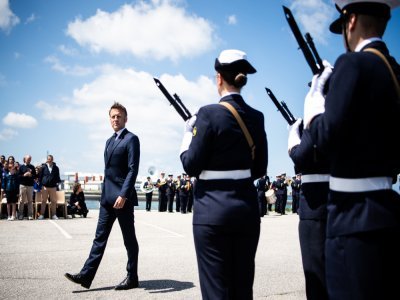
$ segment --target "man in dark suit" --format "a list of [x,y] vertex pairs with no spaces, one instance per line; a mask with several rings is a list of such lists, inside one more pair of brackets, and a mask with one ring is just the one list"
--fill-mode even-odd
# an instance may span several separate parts
[[135,188],[135,183],[139,167],[140,149],[140,145],[138,137],[126,129],[125,125],[127,121],[127,112],[125,107],[116,102],[111,107],[109,113],[111,125],[115,132],[113,136],[107,140],[104,154],[105,164],[105,170],[98,223],[95,237],[90,254],[81,271],[77,274],[65,274],[66,278],[89,289],[94,278],[104,253],[106,246],[114,221],[118,218],[128,256],[127,271],[127,276],[120,284],[115,287],[116,290],[124,290],[138,287],[138,276],[137,272],[139,247],[136,237],[134,223],[134,206],[139,204]]

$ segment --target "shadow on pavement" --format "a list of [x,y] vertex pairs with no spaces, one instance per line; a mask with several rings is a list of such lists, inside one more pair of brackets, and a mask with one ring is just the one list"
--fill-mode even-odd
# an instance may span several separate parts
[[[196,287],[192,282],[185,282],[173,280],[147,280],[145,281],[139,281],[139,289],[143,289],[155,294],[158,293],[166,293],[179,291]],[[76,290],[71,293],[83,293],[100,291],[113,290],[116,286],[106,286],[108,287],[103,287],[91,289],[83,290]]]

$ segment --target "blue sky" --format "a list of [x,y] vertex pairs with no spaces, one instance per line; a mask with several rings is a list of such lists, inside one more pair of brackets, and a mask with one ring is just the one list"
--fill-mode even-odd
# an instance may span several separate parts
[[[242,94],[249,104],[264,113],[269,149],[268,173],[272,178],[281,171],[293,175],[293,165],[287,154],[287,125],[268,97],[264,88],[269,87],[278,99],[286,102],[296,117],[302,116],[304,100],[312,74],[300,51],[283,14],[282,4],[291,9],[303,34],[310,32],[321,57],[333,63],[344,50],[341,36],[331,34],[328,30],[329,23],[338,16],[331,0],[268,1],[208,0],[196,1],[184,0],[170,1],[68,0],[51,1],[47,0],[0,0],[0,102],[2,106],[0,113],[0,154],[13,155],[20,161],[25,154],[32,154],[34,164],[44,162],[47,153],[52,154],[62,173],[79,171],[101,173],[103,169],[103,153],[105,140],[112,134],[107,111],[115,99],[128,108],[127,128],[139,136],[141,143],[141,155],[140,176],[146,176],[149,166],[174,174],[181,173],[182,169],[178,154],[183,134],[184,122],[169,104],[154,83],[152,77],[158,77],[171,93],[177,93],[193,114],[200,106],[219,101],[214,82],[214,61],[221,50],[235,48],[245,51],[258,72],[250,76]],[[400,52],[400,9],[395,9],[392,14],[384,39],[395,58]]]

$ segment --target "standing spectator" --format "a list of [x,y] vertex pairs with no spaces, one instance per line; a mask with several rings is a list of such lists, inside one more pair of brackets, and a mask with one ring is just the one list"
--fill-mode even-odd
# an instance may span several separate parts
[[172,213],[173,211],[173,205],[175,193],[175,189],[176,189],[172,174],[169,174],[168,177],[166,185],[166,193],[168,205],[168,212]]
[[37,175],[35,168],[31,163],[32,156],[26,155],[23,159],[24,163],[19,169],[18,174],[20,186],[19,199],[19,211],[18,216],[19,220],[24,220],[24,206],[26,202],[27,204],[28,216],[28,220],[33,220],[33,189],[34,181]]
[[53,160],[53,156],[48,154],[46,163],[42,165],[41,175],[40,180],[43,186],[42,193],[42,197],[41,214],[38,219],[40,220],[44,219],[44,215],[46,206],[47,199],[50,198],[50,210],[51,212],[49,217],[53,219],[53,220],[57,220],[58,218],[56,214],[56,200],[57,202],[56,194],[57,188],[59,183],[61,182],[59,168]]
[[301,175],[300,173],[293,177],[293,181],[291,182],[292,196],[292,213],[298,213],[299,203],[300,199],[301,183]]
[[255,73],[255,69],[248,61],[245,53],[238,50],[224,50],[215,61],[216,79],[217,90],[221,98],[219,103],[201,107],[197,114],[186,122],[180,157],[185,171],[192,177],[196,177],[193,223],[193,231],[202,297],[206,299],[252,299],[255,267],[255,258],[260,232],[260,219],[258,205],[257,192],[253,182],[265,174],[267,166],[267,141],[263,114],[249,106],[244,100],[240,93],[247,82],[247,75]]
[[146,199],[146,211],[151,211],[152,198],[153,194],[153,190],[154,186],[151,180],[151,177],[149,176],[148,175],[147,180],[144,184],[143,187],[145,191]]
[[[42,201],[42,184],[40,180],[41,174],[41,165],[38,165],[35,167],[36,177],[34,180],[33,188],[34,194],[34,198],[35,206],[36,208],[38,203],[42,203],[41,205],[43,205]],[[36,214],[38,217],[38,213],[36,210]]]
[[70,196],[69,205],[69,213],[67,214],[71,214],[73,218],[75,215],[76,214],[80,215],[86,218],[88,211],[85,201],[85,197],[80,183],[76,182],[75,184],[74,182],[73,190]]
[[5,171],[2,182],[2,188],[5,193],[7,201],[7,205],[8,221],[12,221],[16,219],[16,205],[18,197],[19,189],[18,175],[14,164],[12,163],[8,162],[8,170]]
[[[400,262],[399,258],[400,246],[398,239],[400,235],[400,195],[392,188],[393,180],[400,171],[400,159],[397,143],[397,139],[400,110],[400,66],[390,54],[389,50],[382,38],[391,15],[391,9],[400,5],[400,1],[376,0],[371,1],[343,0],[335,0],[340,16],[330,26],[330,31],[341,35],[346,52],[338,57],[333,68],[324,60],[324,70],[321,75],[313,77],[311,87],[305,99],[304,108],[304,128],[309,129],[313,142],[314,148],[328,154],[330,175],[325,250],[326,279],[329,299],[393,299],[398,292]],[[329,78],[328,90],[324,88]]]

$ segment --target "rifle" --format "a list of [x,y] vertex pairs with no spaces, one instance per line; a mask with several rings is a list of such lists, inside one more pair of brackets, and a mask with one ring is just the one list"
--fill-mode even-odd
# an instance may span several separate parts
[[186,108],[177,94],[172,95],[175,97],[172,97],[163,85],[157,78],[153,78],[156,84],[165,96],[170,103],[175,109],[178,113],[183,119],[185,121],[191,118],[192,116],[188,109]]
[[290,111],[285,102],[282,101],[279,103],[275,96],[270,89],[266,87],[266,89],[265,87],[267,93],[277,108],[289,125],[295,124],[296,120]]
[[302,52],[314,76],[315,74],[321,74],[324,68],[320,57],[316,49],[312,38],[310,34],[306,32],[305,36],[306,40],[305,41],[294,18],[292,14],[290,9],[284,6],[283,7],[284,13],[287,21],[296,39],[300,49]]

